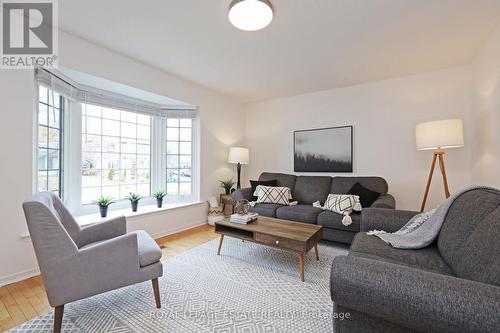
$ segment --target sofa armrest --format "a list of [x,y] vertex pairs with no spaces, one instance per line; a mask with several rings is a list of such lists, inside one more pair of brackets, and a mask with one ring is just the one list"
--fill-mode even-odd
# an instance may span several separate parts
[[117,237],[122,235],[126,233],[126,219],[123,215],[109,220],[90,225],[81,229],[79,237],[79,247],[92,243]]
[[495,332],[500,326],[500,287],[455,277],[377,260],[352,256],[342,256],[334,258],[331,274],[331,296],[335,304],[378,318],[420,331],[431,332]]
[[398,210],[382,208],[364,208],[361,213],[361,231],[379,230],[383,230],[387,232],[394,232],[398,230],[402,227],[414,216],[419,212],[412,211]]
[[371,204],[371,208],[380,208],[395,209],[395,199],[393,195],[386,193],[388,194],[384,194],[380,195],[378,199],[374,201],[372,205]]
[[249,201],[252,201],[253,194],[252,192],[252,188],[250,187],[246,188],[244,188],[235,190],[232,194],[232,197],[235,202],[236,202],[239,200],[245,199]]

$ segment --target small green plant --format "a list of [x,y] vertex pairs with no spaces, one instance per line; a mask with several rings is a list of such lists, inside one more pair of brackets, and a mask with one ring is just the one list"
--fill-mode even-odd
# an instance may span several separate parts
[[140,194],[136,193],[130,192],[128,198],[131,202],[137,202],[143,197]]
[[100,207],[108,207],[109,205],[114,203],[110,197],[109,197],[102,196],[93,202]]
[[224,188],[227,195],[228,194],[230,193],[230,191],[235,184],[235,183],[232,177],[231,179],[224,180],[220,180],[220,187]]
[[108,173],[108,179],[109,181],[113,181],[114,178],[116,174],[116,172],[114,168],[111,168]]
[[158,199],[163,199],[166,195],[166,193],[162,191],[160,191],[153,193],[153,196]]

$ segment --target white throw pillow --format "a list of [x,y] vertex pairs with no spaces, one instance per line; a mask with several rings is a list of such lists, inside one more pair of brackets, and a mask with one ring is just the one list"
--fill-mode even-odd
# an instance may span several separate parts
[[289,205],[289,203],[292,198],[291,192],[290,188],[286,187],[275,187],[260,185],[258,185],[253,195],[257,197],[257,203],[271,203],[285,205]]
[[[359,196],[355,195],[339,194],[329,194],[325,203],[323,207],[319,206],[321,208],[325,210],[329,210],[339,214],[344,215],[342,223],[347,226],[351,224],[352,220],[349,215],[354,211],[352,210],[361,211],[362,208],[359,200]],[[318,202],[313,204],[313,206],[318,207]]]

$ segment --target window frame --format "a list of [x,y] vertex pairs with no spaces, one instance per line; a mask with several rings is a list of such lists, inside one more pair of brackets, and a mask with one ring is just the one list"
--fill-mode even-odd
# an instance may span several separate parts
[[[81,193],[82,183],[81,172],[82,150],[82,108],[84,103],[63,97],[64,103],[63,109],[64,113],[61,124],[61,157],[59,162],[61,166],[60,184],[62,197],[64,202],[73,214],[80,215],[94,214],[99,212],[94,204],[81,204]],[[151,147],[150,164],[151,196],[141,199],[141,205],[155,205],[155,198],[151,195],[157,191],[166,191],[167,184],[166,180],[167,162],[166,145],[167,117],[163,115],[151,115]],[[200,192],[199,172],[200,168],[199,149],[199,112],[196,117],[192,118],[191,141],[191,196],[177,197],[165,197],[166,204],[175,204],[199,202]],[[38,192],[38,124],[39,102],[39,85],[47,86],[35,81],[35,90],[33,124],[34,133],[33,148],[33,193]],[[129,200],[122,198],[115,198],[117,202],[110,206],[110,210],[117,210],[130,208]],[[170,117],[176,119],[180,118]]]

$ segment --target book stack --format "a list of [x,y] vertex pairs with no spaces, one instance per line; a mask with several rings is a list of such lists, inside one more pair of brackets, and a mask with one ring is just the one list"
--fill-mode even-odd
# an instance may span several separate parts
[[230,222],[242,224],[246,224],[257,219],[258,215],[257,213],[248,213],[246,214],[232,214],[230,217]]

